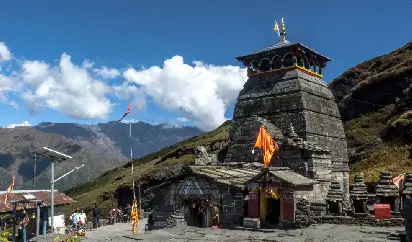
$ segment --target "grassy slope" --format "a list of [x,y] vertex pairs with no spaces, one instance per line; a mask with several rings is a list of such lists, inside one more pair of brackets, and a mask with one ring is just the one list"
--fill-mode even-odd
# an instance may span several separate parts
[[[390,171],[395,175],[408,171],[412,171],[412,162],[410,158],[410,153],[411,145],[409,144],[401,143],[397,138],[389,137],[383,140],[383,142],[371,148],[374,149],[369,156],[359,162],[350,164],[351,172],[351,180],[353,180],[353,175],[360,172],[364,173],[366,182],[371,183],[376,183],[379,179],[379,173],[385,170]],[[376,139],[384,137],[389,128],[403,121],[404,119],[402,115],[397,115],[393,116],[394,106],[390,105],[379,110],[379,111],[371,113],[345,123],[345,131],[348,141],[348,145],[351,147],[358,147],[372,143]]]
[[[158,152],[150,154],[134,161],[134,177],[131,176],[131,171],[130,164],[108,171],[93,181],[67,191],[77,202],[70,207],[69,210],[76,208],[89,208],[95,203],[99,203],[102,208],[107,208],[116,202],[113,191],[122,186],[131,186],[133,179],[137,182],[139,175],[143,181],[150,174],[161,169],[178,164],[182,164],[194,161],[195,157],[190,150],[198,146],[203,146],[207,147],[214,143],[228,140],[228,133],[230,125],[230,120],[215,130],[183,141],[169,147],[165,148]],[[183,151],[184,154],[180,156],[176,154]]]

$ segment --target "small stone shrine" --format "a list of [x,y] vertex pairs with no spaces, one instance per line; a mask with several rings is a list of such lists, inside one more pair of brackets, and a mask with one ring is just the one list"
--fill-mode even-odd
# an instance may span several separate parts
[[405,201],[405,200],[412,197],[412,173],[406,173],[404,177],[403,185],[401,195],[401,201],[403,205]]
[[402,194],[403,195],[407,198],[412,197],[412,173],[407,173],[405,176],[403,187]]
[[397,187],[392,181],[392,176],[391,172],[385,171],[381,172],[379,184],[376,187],[376,203],[379,204],[389,204],[392,212],[399,212],[400,210],[400,203],[399,192]]
[[343,213],[343,196],[341,186],[339,182],[335,180],[336,181],[332,181],[328,192],[326,198],[326,202],[327,208],[326,210],[327,214],[340,215],[344,214]]
[[364,182],[364,177],[363,173],[358,173],[360,174],[356,174],[354,180],[354,184],[352,185],[352,189],[350,193],[350,196],[352,208],[352,212],[356,214],[363,214],[368,212],[367,205],[368,197],[368,193],[366,184]]

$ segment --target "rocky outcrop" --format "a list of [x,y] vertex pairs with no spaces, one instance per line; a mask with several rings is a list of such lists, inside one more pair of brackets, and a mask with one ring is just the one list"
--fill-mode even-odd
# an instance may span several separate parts
[[412,104],[412,94],[410,91],[412,83],[412,41],[404,46],[388,54],[371,59],[360,64],[350,69],[331,82],[329,86],[338,103],[339,109],[343,120],[347,121],[365,114],[376,111],[383,107],[391,104],[395,104],[401,109],[406,106]]
[[208,154],[208,153],[205,147],[201,146],[199,146],[195,148],[194,152],[197,157],[195,161],[195,165],[214,165],[218,162],[217,157],[215,154]]

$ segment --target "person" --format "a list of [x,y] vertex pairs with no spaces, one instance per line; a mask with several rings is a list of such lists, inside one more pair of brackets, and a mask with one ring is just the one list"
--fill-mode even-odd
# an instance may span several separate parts
[[77,231],[77,227],[78,223],[80,217],[77,211],[78,210],[74,210],[73,214],[71,215],[70,219],[72,223],[72,226],[73,232]]
[[94,223],[93,223],[95,228],[99,228],[100,226],[100,210],[97,206],[97,204],[95,204],[95,206],[93,210],[93,215]]
[[131,211],[132,209],[130,204],[128,204],[127,207],[127,217],[129,224],[131,221]]
[[87,221],[87,217],[84,211],[85,210],[81,210],[80,217],[80,221],[81,221],[83,225],[85,225]]

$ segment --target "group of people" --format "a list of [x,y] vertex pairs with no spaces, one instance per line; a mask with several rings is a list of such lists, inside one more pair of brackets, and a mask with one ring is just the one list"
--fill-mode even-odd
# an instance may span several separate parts
[[109,214],[112,219],[111,223],[113,224],[117,222],[131,222],[131,212],[132,208],[128,203],[128,205],[122,208],[121,207],[117,208],[117,207],[112,209]]
[[72,215],[70,216],[70,220],[72,224],[72,229],[75,233],[76,232],[80,229],[82,229],[82,227],[87,221],[87,217],[84,211],[85,210],[81,210],[80,212],[76,209]]
[[[72,224],[72,230],[76,232],[80,230],[84,230],[83,227],[87,222],[87,218],[86,214],[83,209],[80,212],[76,209],[72,215],[70,216],[70,220]],[[93,210],[93,227],[96,228],[100,227],[100,210],[97,206],[97,204],[95,204],[95,206]]]

